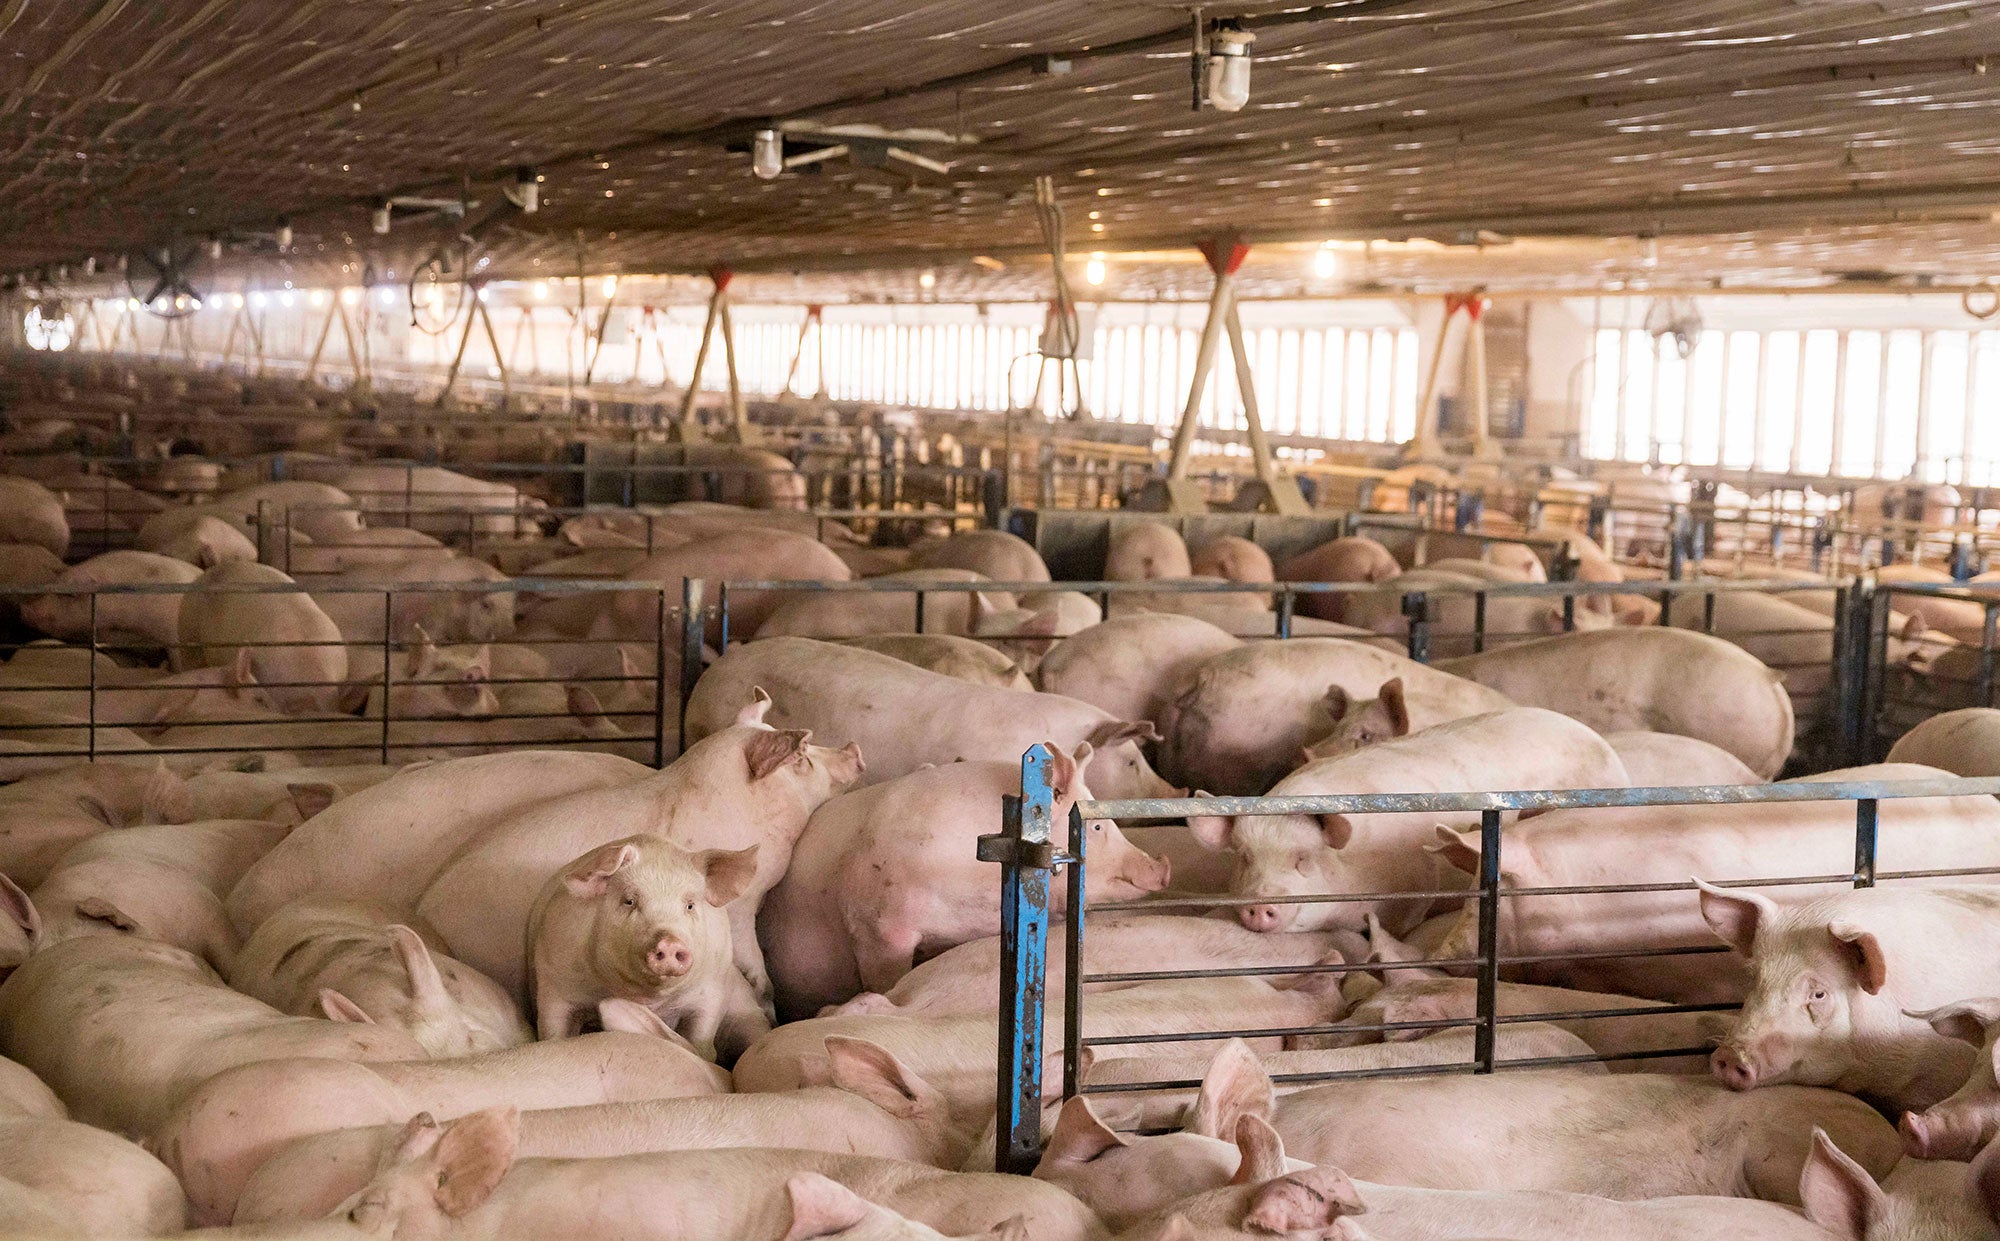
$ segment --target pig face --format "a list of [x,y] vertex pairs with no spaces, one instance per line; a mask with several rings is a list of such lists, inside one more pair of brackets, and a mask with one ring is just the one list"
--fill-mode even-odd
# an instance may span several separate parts
[[[1095,819],[1086,820],[1087,891],[1091,899],[1108,900],[1130,899],[1165,888],[1171,879],[1171,864],[1166,859],[1153,857],[1136,847],[1113,820]],[[1096,756],[1089,743],[1080,744],[1072,753],[1065,753],[1052,743],[1044,743],[1053,755],[1050,778],[1057,800],[1058,819],[1065,817],[1070,803],[1095,799],[1082,774]]]
[[1353,834],[1346,816],[1243,816],[1237,818],[1192,816],[1188,825],[1201,845],[1233,853],[1230,893],[1235,896],[1268,898],[1271,903],[1240,906],[1236,915],[1245,928],[1264,933],[1293,930],[1364,930],[1366,915],[1377,907],[1369,902],[1285,903],[1284,898],[1365,890],[1339,854]]
[[606,845],[585,855],[562,873],[565,897],[588,907],[592,916],[587,953],[595,976],[621,998],[644,999],[670,994],[702,960],[728,960],[731,946],[728,923],[720,909],[743,892],[754,878],[757,849],[690,852],[658,838],[639,836]]
[[[408,978],[408,994],[391,997],[371,996],[367,1007],[334,990],[321,993],[322,1009],[330,1019],[388,1025],[408,1031],[431,1058],[453,1058],[506,1049],[532,1040],[524,1022],[512,1009],[512,1001],[494,984],[452,960],[442,969],[419,934],[407,925],[392,925],[387,928],[397,958]],[[461,989],[482,994],[485,1003],[462,1003],[445,976],[448,968]]]
[[1717,1077],[1733,1089],[1744,1090],[1772,1083],[1834,1086],[1861,1066],[1856,1036],[1868,1037],[1882,1021],[1867,1000],[1881,993],[1888,973],[1883,951],[1874,935],[1852,924],[1835,921],[1816,927],[1779,926],[1782,915],[1774,903],[1759,894],[1727,891],[1702,884],[1700,909],[1712,930],[1752,961],[1753,982],[1734,1030],[1725,1037],[1710,1061]]
[[1348,1217],[1365,1213],[1366,1207],[1353,1182],[1336,1168],[1302,1166],[1286,1158],[1281,1139],[1265,1120],[1250,1114],[1241,1118],[1234,1136],[1239,1165],[1225,1186],[1198,1191],[1120,1235],[1128,1241],[1209,1241],[1268,1236],[1315,1241],[1366,1241],[1369,1235]]
[[1930,1160],[1968,1161],[2000,1136],[2000,1064],[2000,999],[1986,998],[1961,1002],[1926,1012],[1909,1012],[1905,1015],[1927,1021],[1937,1033],[1982,1049],[1971,1076],[1953,1096],[1920,1112],[1905,1113],[1900,1124],[1906,1150],[1913,1157]]
[[838,749],[810,744],[810,730],[778,730],[764,722],[773,700],[762,688],[754,688],[751,701],[739,712],[734,723],[739,726],[760,730],[745,741],[745,756],[752,782],[763,780],[783,772],[799,783],[800,790],[817,803],[851,786],[867,771],[858,742]]
[[1969,1163],[1905,1161],[1889,1176],[1887,1186],[1878,1185],[1865,1168],[1837,1147],[1825,1132],[1815,1128],[1810,1152],[1798,1188],[1806,1217],[1839,1241],[1987,1241],[2000,1236],[2000,1146],[1989,1146]]
[[[781,1241],[955,1241],[920,1223],[909,1220],[864,1199],[834,1180],[814,1173],[799,1173],[788,1180],[785,1191],[793,1221]],[[981,1241],[1027,1241],[1026,1224],[1018,1217],[980,1234]],[[957,1241],[975,1241],[967,1237]]]
[[336,1209],[333,1217],[361,1230],[362,1234],[406,1241],[435,1241],[454,1232],[454,1222],[485,1203],[514,1163],[518,1147],[518,1113],[512,1107],[481,1111],[441,1126],[426,1112],[415,1116],[388,1150],[370,1183]]
[[1085,740],[1091,751],[1088,762],[1088,778],[1098,796],[1109,799],[1178,797],[1183,791],[1167,783],[1151,767],[1141,747],[1143,742],[1158,742],[1163,739],[1151,723],[1113,721],[1098,725]]
[[1332,733],[1307,748],[1303,756],[1308,762],[1353,752],[1365,746],[1407,735],[1412,730],[1401,677],[1383,682],[1375,699],[1355,699],[1337,684],[1328,689],[1324,705],[1333,723]]

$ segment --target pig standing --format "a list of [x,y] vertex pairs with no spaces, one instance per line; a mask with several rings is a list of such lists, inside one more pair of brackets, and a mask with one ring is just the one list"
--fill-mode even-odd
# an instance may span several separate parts
[[[624,575],[626,581],[658,583],[665,591],[670,609],[679,605],[683,579],[796,581],[848,581],[853,576],[843,560],[825,545],[809,537],[768,529],[744,529],[721,533],[649,557]],[[645,591],[623,592],[610,600],[607,612],[616,635],[649,640],[659,629],[657,598]],[[731,633],[754,635],[788,596],[786,591],[730,591]],[[709,625],[709,641],[720,643],[719,619]]]
[[[1478,812],[1393,814],[1194,816],[1188,825],[1201,844],[1233,854],[1231,893],[1272,901],[1238,908],[1237,916],[1250,930],[1321,929],[1362,930],[1368,913],[1380,915],[1393,933],[1415,926],[1431,909],[1428,898],[1305,904],[1287,903],[1284,898],[1333,894],[1424,892],[1439,886],[1436,862],[1427,850],[1440,826],[1462,828],[1478,826]],[[1312,763],[1277,783],[1272,796],[1307,796],[1340,793],[1470,792],[1498,788],[1544,789],[1622,787],[1627,782],[1623,765],[1604,739],[1566,716],[1531,708],[1516,708],[1441,724],[1414,735]]]
[[1515,706],[1505,694],[1369,645],[1343,639],[1300,638],[1282,642],[1252,644],[1203,662],[1176,695],[1171,716],[1159,723],[1166,737],[1161,763],[1170,776],[1221,794],[1259,795],[1293,769],[1304,746],[1327,735],[1333,725],[1325,711],[1330,687],[1340,688],[1342,708],[1373,701],[1386,681],[1400,680],[1409,726],[1413,731],[1450,720]]
[[294,1016],[324,1015],[332,1020],[376,1024],[407,1032],[429,1056],[444,1058],[497,1050],[531,1041],[532,1036],[510,995],[489,979],[431,947],[416,929],[391,922],[392,915],[379,907],[350,901],[304,900],[284,908],[250,934],[226,977],[232,987]]
[[1761,777],[1735,756],[1717,746],[1697,738],[1670,733],[1636,730],[1610,733],[1605,736],[1624,765],[1633,787],[1659,787],[1701,785],[1738,785],[1762,783]]
[[[1324,543],[1288,559],[1277,567],[1276,576],[1280,581],[1376,583],[1395,576],[1403,569],[1388,549],[1375,540],[1361,536],[1347,536]],[[1343,622],[1347,596],[1337,593],[1307,593],[1297,597],[1297,610],[1304,615],[1326,621]]]
[[[996,924],[1001,911],[992,872],[975,857],[978,837],[991,831],[993,806],[1020,786],[1019,762],[967,761],[930,769],[828,800],[809,819],[784,878],[772,891],[757,929],[772,949],[771,966],[781,1015],[806,1017],[863,991],[886,992],[911,969],[917,958],[977,938]],[[1089,822],[1088,895],[1094,899],[1128,899],[1166,887],[1170,868],[1134,847],[1112,821]],[[1056,821],[1067,822],[1068,806],[1092,796],[1084,780],[1093,755],[1087,742],[1069,754],[1051,745],[1050,783],[1056,794]],[[1052,892],[1053,908],[1063,908],[1062,894]]]
[[1170,526],[1152,519],[1115,519],[1110,523],[1108,548],[1104,569],[1105,581],[1129,581],[1188,578],[1193,572],[1190,555],[1182,536]]
[[[385,632],[395,641],[413,641],[419,628],[443,642],[493,642],[512,635],[516,622],[516,596],[511,590],[477,589],[479,585],[506,582],[506,575],[481,560],[429,551],[392,565],[378,565],[315,581],[312,601],[332,619],[349,643],[382,643]],[[462,590],[431,589],[430,585],[465,584]]]
[[714,1055],[721,1035],[725,1051],[738,1051],[766,1027],[749,984],[733,966],[728,917],[721,909],[737,898],[756,876],[757,850],[690,852],[655,836],[638,836],[608,844],[581,857],[547,881],[529,915],[527,983],[535,1007],[537,1031],[543,1040],[572,1037],[580,1014],[606,999],[627,999],[651,1007],[706,1055]]
[[229,913],[239,932],[248,933],[290,901],[307,894],[375,901],[399,913],[411,910],[440,869],[485,826],[513,809],[558,799],[582,790],[635,782],[653,773],[641,764],[617,756],[543,750],[528,750],[458,759],[406,768],[387,780],[343,798],[307,820],[253,867],[228,896]]
[[1924,1109],[1950,1096],[1972,1073],[1975,1057],[1967,1044],[1937,1034],[1929,1021],[1905,1010],[1929,1010],[1963,997],[2000,993],[2000,885],[1860,889],[1782,907],[1754,891],[1720,889],[1703,884],[1699,903],[1702,915],[1719,938],[1749,959],[1752,983],[1737,1023],[1712,1058],[1716,1076],[1738,1091],[1780,1082],[1832,1086],[1902,1110]]
[[1219,536],[1203,543],[1194,549],[1191,560],[1192,575],[1215,577],[1230,581],[1260,583],[1274,581],[1275,573],[1270,556],[1262,547],[1248,539],[1237,536]]
[[912,772],[923,766],[976,758],[1018,763],[1028,748],[1046,739],[1068,749],[1087,740],[1099,754],[1091,777],[1095,792],[1105,798],[1168,796],[1172,789],[1152,771],[1137,743],[1154,735],[1150,725],[1120,721],[1087,704],[1054,695],[974,687],[872,652],[796,638],[779,638],[734,647],[704,673],[688,703],[687,726],[690,737],[700,738],[728,726],[759,686],[777,701],[768,719],[779,727],[806,728],[837,743],[858,743],[868,758],[867,782],[876,783]]
[[629,785],[581,791],[570,797],[539,802],[490,821],[438,874],[418,903],[418,912],[440,931],[456,953],[507,986],[519,988],[523,973],[522,947],[531,909],[550,876],[593,848],[638,834],[672,841],[687,849],[756,850],[756,871],[727,911],[737,967],[760,993],[769,987],[755,934],[756,912],[765,894],[783,877],[793,846],[811,813],[826,799],[858,779],[864,768],[859,750],[812,746],[809,733],[772,729],[763,722],[771,700],[761,697],[738,713],[738,723],[696,744],[661,772]]
[[333,712],[348,674],[348,652],[339,628],[304,592],[267,589],[294,584],[291,578],[275,569],[258,563],[229,562],[206,571],[181,611],[177,659],[184,668],[229,667],[245,649],[250,652],[252,672],[281,710],[295,714],[323,715]]
[[923,539],[912,547],[909,567],[915,569],[955,568],[975,571],[994,581],[1010,583],[1051,580],[1046,563],[1033,546],[1017,536],[998,530],[979,529],[958,531],[950,535]]
[[1174,687],[1207,660],[1242,646],[1242,642],[1224,630],[1199,618],[1165,613],[1144,613],[1113,618],[1065,638],[1042,661],[1036,674],[1043,691],[1084,701],[1120,719],[1159,720],[1169,708]]
[[134,585],[188,585],[203,577],[202,571],[185,561],[149,552],[121,550],[101,554],[65,570],[56,581],[57,586],[78,588],[82,593],[44,595],[29,601],[20,608],[23,621],[41,632],[71,642],[94,642],[113,649],[122,646],[156,651],[173,649],[178,639],[184,600],[194,596],[174,592],[97,595],[94,609],[89,588]]
[[[868,635],[912,633],[965,635],[972,632],[976,601],[996,609],[1011,610],[1017,607],[1015,596],[1006,592],[935,591],[924,594],[920,627],[917,592],[822,593],[797,595],[777,605],[755,631],[756,638],[795,636],[827,640]],[[963,569],[924,568],[883,575],[877,581],[973,583],[988,580],[982,574]],[[732,614],[732,638],[741,633]]]
[[1717,637],[1658,626],[1567,634],[1468,657],[1439,661],[1438,668],[1496,690],[1518,703],[1560,711],[1603,733],[1642,729],[1694,736],[1728,750],[1764,779],[1774,778],[1791,753],[1794,736],[1793,708],[1781,677],[1743,649]]

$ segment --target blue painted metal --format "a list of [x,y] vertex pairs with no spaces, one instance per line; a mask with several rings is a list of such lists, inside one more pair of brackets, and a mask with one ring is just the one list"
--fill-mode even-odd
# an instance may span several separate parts
[[1040,1145],[1041,1083],[1046,1003],[1046,956],[1055,792],[1052,782],[1053,755],[1047,745],[1035,745],[1022,759],[1022,796],[1006,801],[1002,834],[981,838],[979,857],[1002,864],[1001,966],[1002,970],[998,1041],[996,1169],[1026,1174],[1038,1159]]

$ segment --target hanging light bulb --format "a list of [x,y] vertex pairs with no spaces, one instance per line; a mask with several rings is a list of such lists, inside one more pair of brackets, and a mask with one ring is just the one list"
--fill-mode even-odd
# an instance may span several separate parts
[[603,279],[601,285],[602,296],[608,300],[615,296],[618,286],[618,277],[614,275],[606,275]]
[[1650,236],[1643,236],[1641,240],[1641,265],[1649,269],[1656,268],[1659,260],[1658,245],[1657,238]]
[[284,251],[291,249],[294,241],[294,233],[291,223],[288,218],[281,217],[278,222],[275,234],[276,243],[279,250]]
[[919,273],[918,282],[921,289],[929,291],[935,288],[937,281],[937,277],[934,269],[925,269]]
[[261,292],[252,292],[249,296],[250,305],[254,308],[261,309],[266,305],[266,296]]
[[395,303],[395,291],[388,287],[382,287],[378,293],[378,299],[383,307],[392,307]]
[[344,307],[354,307],[360,299],[361,294],[359,289],[350,286],[341,290],[340,299]]
[[231,296],[231,305],[232,309],[240,310],[244,308],[245,304],[245,298],[243,294],[239,293]]
[[218,261],[223,257],[224,249],[224,242],[220,236],[212,236],[207,243],[207,251],[209,259]]
[[1331,241],[1321,243],[1314,253],[1312,268],[1314,277],[1319,280],[1331,280],[1339,274],[1340,266],[1339,256]]
[[89,256],[84,259],[83,270],[85,276],[94,276],[97,271],[98,264],[95,256]]
[[371,217],[371,223],[372,231],[378,235],[385,235],[390,232],[392,221],[392,204],[387,200],[382,200],[375,205]]
[[316,309],[326,306],[330,300],[330,296],[326,290],[320,289],[309,290],[308,298],[309,304]]
[[549,287],[547,281],[535,281],[532,287],[532,294],[535,300],[539,301],[546,300],[549,292]]
[[532,169],[523,167],[516,170],[514,184],[505,188],[505,196],[525,214],[533,214],[539,210],[539,187],[542,177]]
[[1218,111],[1233,112],[1241,110],[1249,100],[1251,60],[1248,47],[1256,36],[1231,25],[1220,25],[1211,32],[1206,72],[1206,90],[1208,102]]
[[1103,286],[1107,276],[1107,265],[1104,253],[1100,252],[1091,253],[1085,267],[1085,281],[1092,286]]
[[756,131],[753,138],[752,153],[752,171],[757,178],[763,180],[774,180],[784,172],[784,147],[782,133],[774,127],[765,127]]

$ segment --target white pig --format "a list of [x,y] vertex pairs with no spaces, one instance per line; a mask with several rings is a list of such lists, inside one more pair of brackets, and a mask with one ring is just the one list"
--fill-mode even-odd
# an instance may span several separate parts
[[270,589],[292,584],[292,579],[274,568],[257,563],[229,562],[202,573],[197,591],[190,594],[180,613],[180,647],[176,656],[186,668],[231,666],[242,650],[250,650],[253,673],[281,710],[296,714],[323,715],[333,711],[348,675],[348,652],[339,629],[305,592]]
[[1036,680],[1043,690],[1089,703],[1117,718],[1158,720],[1169,706],[1174,686],[1207,659],[1241,647],[1242,642],[1219,627],[1197,618],[1166,613],[1144,613],[1113,618],[1063,639],[1040,663]]
[[[43,633],[68,641],[133,646],[154,650],[171,649],[177,643],[183,601],[191,596],[173,592],[149,593],[102,593],[94,596],[86,590],[82,593],[45,595],[29,601],[21,607],[22,620]],[[69,568],[57,580],[56,585],[81,588],[129,585],[189,585],[202,577],[202,571],[187,562],[149,552],[121,550],[104,553]]]

